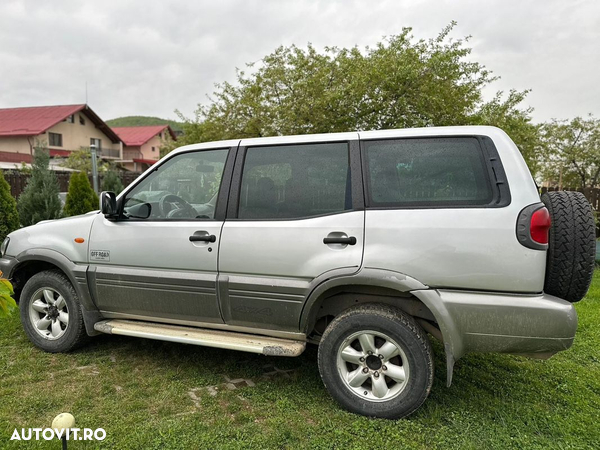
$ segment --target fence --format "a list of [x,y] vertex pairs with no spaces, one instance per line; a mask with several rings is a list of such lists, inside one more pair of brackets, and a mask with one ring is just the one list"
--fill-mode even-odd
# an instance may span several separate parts
[[119,149],[107,148],[101,148],[97,150],[97,153],[100,158],[104,157],[117,159],[120,158],[120,154],[121,154]]
[[[9,184],[11,189],[11,193],[14,198],[18,198],[25,188],[29,179],[30,174],[17,170],[11,170],[3,172],[4,177]],[[55,172],[58,182],[60,192],[67,192],[68,189],[71,172]],[[125,188],[141,174],[129,172],[122,172],[118,174]],[[102,186],[103,174],[99,175],[100,186]],[[89,178],[91,183],[93,182],[90,174]]]
[[[3,171],[4,177],[9,184],[11,189],[11,193],[14,198],[18,198],[25,188],[27,184],[30,174],[17,170]],[[596,236],[600,238],[600,188],[585,188],[581,189],[567,188],[562,189],[567,190],[582,192],[590,203],[593,209],[597,219]],[[69,172],[55,172],[58,180],[60,192],[67,192],[71,173]],[[130,172],[120,172],[119,176],[125,188],[141,174]],[[558,188],[549,187],[541,187],[541,194],[553,191],[558,191]],[[100,187],[102,184],[103,175],[99,175]],[[92,184],[92,179],[90,174],[89,179]]]

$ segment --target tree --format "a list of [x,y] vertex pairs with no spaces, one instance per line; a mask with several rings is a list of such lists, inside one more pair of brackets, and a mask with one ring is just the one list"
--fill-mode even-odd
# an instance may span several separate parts
[[86,213],[98,209],[99,205],[99,200],[90,183],[87,174],[84,172],[75,172],[70,176],[69,186],[64,209],[64,216],[72,216]]
[[502,92],[497,93],[495,97],[490,101],[482,105],[479,109],[470,119],[470,123],[476,125],[491,125],[496,126],[504,130],[516,144],[525,160],[531,172],[535,175],[539,171],[540,165],[539,155],[541,150],[540,125],[533,124],[531,121],[532,108],[522,109],[518,107],[524,100],[528,92],[518,92],[512,89],[504,99]]
[[543,149],[542,156],[544,169],[542,173],[544,179],[558,185],[576,188],[597,187],[600,181],[600,120],[591,115],[586,118],[577,117],[571,120],[554,120],[542,126],[541,137]]
[[127,127],[150,126],[167,124],[176,132],[181,131],[181,123],[176,121],[150,116],[126,116],[107,120],[104,122],[112,128],[117,127]]
[[[84,171],[91,174],[92,168],[91,152],[89,148],[82,148],[79,150],[71,152],[67,158],[62,162],[62,166],[79,171]],[[98,158],[98,171],[99,173],[111,170],[112,166],[110,162]]]
[[10,192],[10,186],[4,178],[2,171],[0,171],[0,242],[4,241],[6,236],[13,231],[19,228],[19,216],[17,208],[17,204]]
[[9,316],[13,311],[17,309],[17,306],[15,301],[12,297],[14,294],[13,288],[10,282],[2,277],[2,273],[0,270],[0,318],[4,318]]
[[528,93],[513,91],[504,100],[500,92],[490,103],[483,100],[482,89],[497,79],[483,65],[468,60],[471,50],[467,45],[469,38],[455,40],[450,37],[454,21],[434,39],[414,41],[410,28],[404,28],[400,34],[385,39],[374,47],[366,49],[327,47],[322,53],[310,44],[305,50],[295,46],[279,48],[256,64],[249,64],[250,72],[237,71],[237,83],[218,84],[209,105],[199,105],[192,120],[182,116],[184,135],[177,141],[179,145],[212,140],[264,136],[432,126],[480,124],[501,125],[516,140],[528,160],[533,150],[537,128],[530,123],[530,110],[518,106]]
[[61,203],[59,197],[59,186],[55,173],[49,169],[49,152],[42,144],[37,143],[35,148],[31,176],[25,189],[18,199],[17,204],[21,226],[27,226],[32,225],[42,220],[50,220],[59,218],[61,214]]
[[110,191],[116,193],[114,194],[119,194],[124,188],[123,184],[118,174],[114,170],[110,170],[105,173],[102,182],[102,191]]

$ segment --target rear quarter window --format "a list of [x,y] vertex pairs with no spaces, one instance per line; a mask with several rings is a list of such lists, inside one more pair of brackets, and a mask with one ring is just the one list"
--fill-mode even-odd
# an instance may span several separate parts
[[373,207],[422,207],[483,206],[491,204],[494,200],[494,194],[486,161],[479,141],[473,137],[405,139],[368,141],[363,142],[367,179],[367,205]]

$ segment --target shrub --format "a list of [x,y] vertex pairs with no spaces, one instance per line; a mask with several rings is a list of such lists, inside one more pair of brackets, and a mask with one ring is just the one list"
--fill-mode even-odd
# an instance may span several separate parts
[[102,185],[102,191],[110,191],[116,193],[114,194],[119,194],[124,188],[123,184],[116,171],[110,170],[106,172],[103,178]]
[[2,278],[2,273],[0,270],[0,318],[8,317],[13,311],[17,309],[17,306],[15,301],[12,297],[14,294],[13,288],[11,284],[8,280]]
[[27,226],[32,225],[42,220],[50,220],[60,218],[61,212],[61,203],[59,197],[59,185],[55,174],[49,168],[49,154],[47,149],[38,145],[35,149],[34,157],[32,165],[31,176],[25,189],[18,199],[17,204],[21,226]]
[[76,172],[71,175],[69,183],[69,187],[63,212],[65,216],[72,216],[86,213],[98,209],[99,201],[98,197],[93,190],[86,173],[84,172]]
[[12,196],[10,192],[10,186],[4,178],[2,171],[0,171],[0,242],[2,242],[9,233],[19,228],[19,218],[16,201]]

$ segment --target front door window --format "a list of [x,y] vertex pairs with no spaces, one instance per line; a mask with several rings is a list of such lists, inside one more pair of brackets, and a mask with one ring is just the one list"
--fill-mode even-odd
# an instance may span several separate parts
[[[148,176],[128,193],[125,200],[123,214],[125,218],[131,218],[148,217],[144,220],[175,220],[214,219],[217,196],[228,151],[227,149],[185,153],[172,158]],[[149,215],[139,213],[143,209],[150,207]]]

